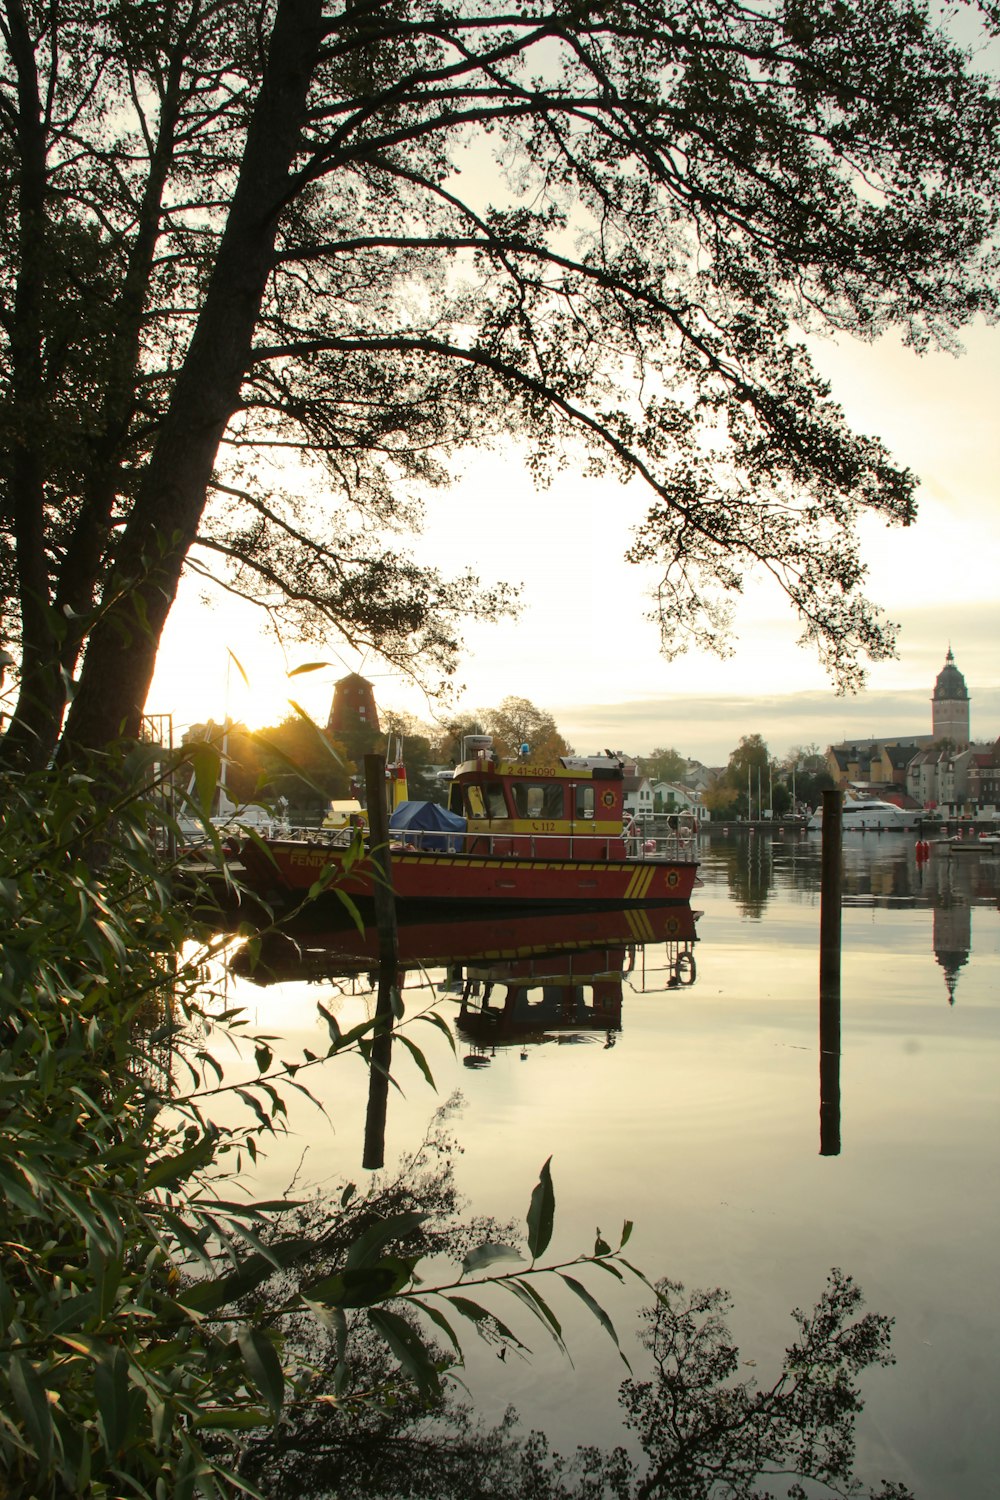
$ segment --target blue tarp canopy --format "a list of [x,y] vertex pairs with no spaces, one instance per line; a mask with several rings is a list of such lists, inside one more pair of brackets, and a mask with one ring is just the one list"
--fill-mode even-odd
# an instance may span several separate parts
[[463,846],[459,840],[450,841],[446,835],[464,833],[466,829],[466,818],[453,813],[439,804],[428,801],[408,800],[399,804],[389,817],[389,829],[395,832],[411,830],[421,835],[413,841],[421,847],[442,850],[459,849]]

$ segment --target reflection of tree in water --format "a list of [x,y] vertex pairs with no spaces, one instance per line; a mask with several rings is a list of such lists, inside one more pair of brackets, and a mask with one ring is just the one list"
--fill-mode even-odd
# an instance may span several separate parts
[[711,842],[711,858],[714,868],[723,870],[731,898],[738,903],[744,916],[760,917],[766,907],[773,882],[773,860],[770,836],[755,833],[738,836],[735,841]]
[[[625,1380],[619,1394],[627,1423],[640,1437],[644,1458],[633,1470],[629,1488],[614,1492],[641,1500],[765,1499],[771,1492],[758,1488],[758,1480],[780,1476],[784,1495],[822,1494],[863,1493],[853,1474],[856,1417],[864,1407],[854,1379],[871,1365],[888,1365],[891,1320],[871,1312],[857,1317],[863,1297],[851,1278],[834,1269],[818,1302],[809,1313],[793,1312],[799,1335],[786,1353],[780,1375],[770,1387],[758,1387],[753,1379],[736,1380],[741,1361],[723,1317],[730,1300],[723,1290],[686,1292],[666,1279],[656,1285],[661,1300],[644,1314],[643,1342],[652,1353],[654,1373],[648,1381]],[[877,1495],[901,1500],[910,1493],[901,1485],[882,1485]],[[808,1492],[799,1481],[811,1482]]]
[[[845,834],[843,853],[843,896],[848,899],[870,898],[887,904],[912,898],[914,905],[946,906],[963,901],[973,905],[995,902],[1000,884],[1000,860],[970,856],[949,857],[945,848],[935,842],[929,858],[917,858],[918,835],[870,832]],[[822,871],[822,846],[819,834],[758,830],[752,836],[744,832],[726,835],[712,833],[702,852],[702,875],[717,883],[724,881],[731,895],[750,916],[760,915],[775,891],[798,894],[820,891]]]
[[[286,1355],[312,1367],[314,1393],[274,1430],[252,1434],[237,1461],[240,1475],[273,1500],[362,1495],[433,1500],[514,1497],[535,1500],[752,1500],[853,1494],[879,1500],[906,1500],[910,1493],[900,1484],[867,1491],[854,1477],[854,1423],[863,1406],[855,1378],[872,1365],[889,1365],[890,1319],[861,1313],[862,1295],[850,1278],[835,1270],[814,1309],[793,1314],[798,1331],[773,1385],[738,1378],[742,1360],[723,1319],[730,1300],[722,1290],[687,1292],[665,1279],[655,1287],[659,1300],[644,1313],[640,1337],[652,1361],[649,1378],[624,1380],[618,1399],[642,1452],[581,1446],[572,1456],[557,1455],[540,1432],[525,1432],[512,1408],[496,1426],[486,1427],[458,1394],[457,1361],[450,1351],[438,1350],[443,1379],[440,1399],[432,1398],[393,1370],[389,1353],[361,1316],[348,1325],[346,1346],[314,1325]],[[453,1143],[439,1124],[409,1165],[412,1180],[397,1179],[364,1196],[343,1233],[356,1235],[367,1219],[418,1207],[430,1217],[414,1233],[413,1254],[435,1248],[461,1254],[487,1233],[511,1238],[512,1226],[459,1222],[452,1170]],[[512,1351],[501,1325],[487,1324],[480,1329],[503,1359]],[[317,1202],[308,1212],[311,1234],[324,1210]],[[269,1295],[279,1302],[285,1290],[277,1277]],[[337,1247],[324,1244],[326,1262]]]

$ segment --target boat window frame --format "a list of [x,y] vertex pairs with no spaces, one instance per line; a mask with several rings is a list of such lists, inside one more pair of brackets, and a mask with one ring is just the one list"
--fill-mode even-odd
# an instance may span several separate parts
[[511,814],[506,801],[504,783],[500,781],[486,781],[481,787],[486,807],[486,816],[491,821],[509,820]]
[[[564,822],[566,818],[565,784],[561,781],[546,778],[526,779],[514,781],[510,787],[515,817],[523,820]],[[533,809],[532,802],[538,802],[538,806]],[[532,795],[540,793],[540,800]]]

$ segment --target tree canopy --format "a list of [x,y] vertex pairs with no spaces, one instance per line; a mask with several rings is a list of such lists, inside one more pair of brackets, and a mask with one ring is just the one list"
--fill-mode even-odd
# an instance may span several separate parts
[[639,759],[642,773],[653,781],[677,781],[683,779],[687,769],[687,760],[680,752],[673,748],[658,747]]
[[[894,631],[864,595],[855,521],[867,511],[904,525],[913,520],[915,478],[874,439],[852,432],[809,359],[802,335],[827,328],[870,339],[894,327],[917,349],[996,309],[998,125],[996,81],[913,0],[789,0],[761,10],[735,0],[636,0],[628,5],[526,0],[505,7],[433,0],[360,0],[341,9],[318,0],[53,0],[0,0],[0,468],[5,628],[21,655],[21,694],[6,753],[46,760],[57,740],[73,677],[80,676],[64,731],[64,757],[137,728],[161,631],[185,566],[262,602],[289,627],[374,645],[392,660],[447,672],[456,659],[461,619],[508,608],[509,593],[417,566],[391,537],[419,523],[420,505],[462,447],[514,435],[538,477],[568,462],[648,485],[651,505],[629,555],[663,570],[657,608],[665,650],[727,645],[727,602],[753,566],[776,576],[840,685],[858,681],[859,658],[891,652]],[[996,7],[971,0],[948,9],[995,36]]]
[[540,709],[529,700],[515,696],[506,696],[494,709],[480,709],[478,716],[493,739],[496,753],[513,757],[526,742],[530,747],[533,757],[540,759],[550,756],[554,757],[574,753],[559,731],[550,711]]

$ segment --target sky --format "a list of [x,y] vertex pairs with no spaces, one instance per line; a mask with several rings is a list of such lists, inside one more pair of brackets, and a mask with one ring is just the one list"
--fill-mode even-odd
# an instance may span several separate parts
[[[862,694],[838,698],[811,648],[798,647],[799,623],[783,596],[763,582],[749,588],[737,606],[737,652],[725,662],[699,651],[665,662],[649,614],[655,576],[623,561],[632,528],[646,511],[642,487],[566,474],[539,492],[513,452],[473,453],[452,488],[429,497],[426,528],[409,550],[448,573],[471,566],[486,584],[502,579],[522,584],[522,609],[516,620],[469,628],[452,703],[437,705],[382,663],[331,640],[326,648],[278,646],[252,609],[225,601],[207,608],[195,579],[184,582],[165,633],[146,711],[173,713],[175,739],[191,723],[228,714],[256,728],[281,721],[293,699],[324,722],[337,678],[356,670],[373,680],[379,709],[403,710],[432,725],[453,709],[475,711],[515,694],[552,713],[563,736],[581,754],[610,748],[638,755],[665,746],[710,765],[723,765],[744,735],[760,734],[779,760],[793,746],[930,733],[930,696],[949,647],[970,688],[972,737],[993,742],[1000,734],[1000,329],[978,325],[965,332],[963,355],[935,352],[918,356],[891,338],[871,347],[847,341],[812,342],[813,355],[853,425],[884,440],[895,458],[920,476],[918,523],[906,530],[867,520],[861,529],[869,592],[900,627],[897,660],[874,665]],[[289,681],[290,668],[323,658],[329,665]],[[231,665],[230,652],[239,660],[249,682]]]

